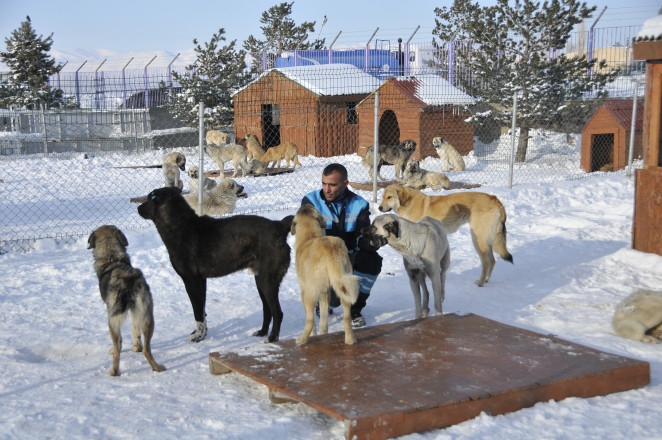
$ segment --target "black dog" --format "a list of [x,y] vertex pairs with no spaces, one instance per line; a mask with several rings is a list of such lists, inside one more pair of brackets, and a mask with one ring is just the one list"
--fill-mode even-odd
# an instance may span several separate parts
[[269,342],[277,342],[283,315],[278,298],[280,284],[289,267],[290,261],[290,247],[286,240],[293,219],[291,215],[277,221],[254,215],[240,215],[223,218],[204,216],[198,217],[176,188],[168,187],[153,190],[138,208],[139,216],[153,221],[167,249],[174,269],[183,281],[192,306],[197,327],[189,339],[197,343],[205,338],[207,330],[205,312],[207,278],[221,277],[246,268],[255,275],[255,281],[263,306],[263,326],[253,336],[266,336],[273,316],[273,326],[268,337]]

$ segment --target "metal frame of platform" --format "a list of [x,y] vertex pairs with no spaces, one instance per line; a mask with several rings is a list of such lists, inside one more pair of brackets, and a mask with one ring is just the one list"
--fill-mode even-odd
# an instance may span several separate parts
[[298,346],[291,340],[269,345],[263,351],[252,348],[225,353],[213,352],[209,357],[211,374],[223,374],[235,371],[267,386],[273,402],[299,401],[345,423],[347,439],[378,440],[449,426],[476,417],[483,411],[493,415],[508,413],[549,400],[561,400],[568,397],[592,397],[644,386],[650,382],[649,363],[604,352],[560,339],[507,325],[476,315],[447,314],[428,318],[356,329],[357,345],[345,345],[343,332],[312,337],[306,345]]

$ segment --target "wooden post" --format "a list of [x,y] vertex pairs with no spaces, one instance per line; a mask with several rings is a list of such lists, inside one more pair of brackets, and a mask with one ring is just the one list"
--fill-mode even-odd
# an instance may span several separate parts
[[646,59],[646,81],[643,132],[643,169],[635,171],[635,200],[632,239],[632,247],[637,250],[654,253],[662,255],[662,157],[660,145],[660,134],[662,119],[662,40],[653,41],[638,41],[633,44],[633,54],[635,59]]

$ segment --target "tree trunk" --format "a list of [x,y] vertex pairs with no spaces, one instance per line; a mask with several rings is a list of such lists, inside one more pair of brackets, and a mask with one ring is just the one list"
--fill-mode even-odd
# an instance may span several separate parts
[[515,157],[515,162],[521,163],[525,162],[528,145],[529,133],[529,128],[520,127],[520,135],[518,141],[517,149]]

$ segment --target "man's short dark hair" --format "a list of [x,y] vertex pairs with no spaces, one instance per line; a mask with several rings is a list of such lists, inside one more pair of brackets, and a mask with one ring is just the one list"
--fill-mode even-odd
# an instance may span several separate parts
[[324,168],[323,173],[324,176],[328,176],[334,172],[339,172],[343,180],[347,180],[348,176],[348,172],[345,166],[341,164],[337,163],[331,163]]

